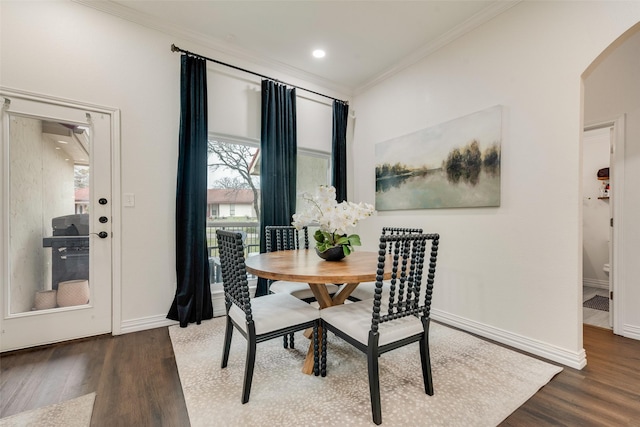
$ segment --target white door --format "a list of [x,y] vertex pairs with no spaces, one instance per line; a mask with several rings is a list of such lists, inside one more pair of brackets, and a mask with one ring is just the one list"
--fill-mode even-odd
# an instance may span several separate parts
[[112,318],[112,271],[111,228],[113,207],[111,201],[111,149],[113,141],[113,124],[117,117],[117,111],[44,98],[3,90],[1,101],[5,103],[2,112],[1,194],[2,210],[1,268],[2,293],[0,352],[111,332]]

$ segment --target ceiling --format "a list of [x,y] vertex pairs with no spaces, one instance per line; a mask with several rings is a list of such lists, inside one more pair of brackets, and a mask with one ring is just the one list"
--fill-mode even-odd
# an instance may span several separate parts
[[89,136],[86,128],[82,126],[77,126],[56,122],[42,121],[42,135],[53,144],[56,150],[61,150],[68,161],[72,161],[76,165],[88,165],[89,159]]
[[[267,1],[115,0],[103,1],[75,0],[81,3],[198,43],[289,74],[337,90],[354,93],[419,60],[443,45],[503,12],[518,1],[473,0],[419,1]],[[323,48],[328,53],[324,59],[312,58],[311,51],[317,48]],[[198,53],[196,45],[183,45],[176,43],[180,48]]]

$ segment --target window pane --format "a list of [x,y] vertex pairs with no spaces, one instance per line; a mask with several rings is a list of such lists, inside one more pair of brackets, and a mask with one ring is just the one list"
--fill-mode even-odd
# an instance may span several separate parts
[[297,191],[298,195],[296,203],[296,211],[300,210],[301,206],[302,200],[299,196],[302,192],[308,192],[313,194],[318,186],[323,185],[329,185],[329,170],[330,162],[328,154],[307,154],[299,152],[297,162]]
[[[258,144],[253,141],[236,140],[231,137],[210,138],[208,165],[209,163],[207,206],[207,238],[210,260],[211,283],[221,281],[218,258],[219,254],[215,234],[216,229],[222,229],[242,232],[245,237],[246,256],[259,252],[260,239],[258,222],[260,214],[259,198],[260,182],[260,160]],[[297,193],[308,192],[313,193],[319,185],[329,185],[330,156],[326,153],[320,153],[299,151],[297,161]],[[297,207],[301,205],[301,198],[297,198]]]
[[231,142],[225,139],[216,138],[209,140],[208,147],[209,156],[208,161],[209,167],[207,197],[207,242],[209,251],[210,277],[211,283],[220,282],[221,278],[218,247],[215,233],[218,228],[230,231],[238,231],[243,234],[246,251],[246,256],[259,252],[259,231],[258,227],[259,209],[259,166],[257,167],[258,148],[255,144]]
[[218,140],[210,140],[208,145],[209,151],[208,163],[209,167],[208,182],[207,215],[209,219],[230,221],[247,220],[256,221],[259,216],[259,171],[255,167],[258,155],[258,148],[250,145]]
[[[330,180],[329,176],[330,170],[330,161],[329,154],[309,154],[298,152],[297,179],[297,189],[296,212],[301,211],[304,202],[300,196],[303,192],[314,194],[318,186],[323,185],[330,185]],[[309,232],[310,240],[313,242],[312,236],[318,227],[309,227]]]

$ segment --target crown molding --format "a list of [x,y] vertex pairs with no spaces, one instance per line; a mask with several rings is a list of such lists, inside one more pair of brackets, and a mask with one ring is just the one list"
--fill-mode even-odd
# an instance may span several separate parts
[[445,33],[432,42],[425,45],[406,57],[398,63],[354,90],[354,95],[358,95],[411,66],[419,62],[440,49],[459,38],[475,29],[508,10],[523,0],[514,0],[506,1],[498,0],[488,7],[482,10],[461,24]]
[[281,62],[266,57],[255,51],[234,46],[222,40],[216,39],[195,31],[191,31],[108,0],[70,0],[73,2],[120,18],[201,46],[254,65],[278,72],[344,95],[353,96],[363,92],[426,58],[443,47],[475,29],[518,4],[523,0],[497,0],[491,5],[451,30],[407,56],[395,65],[356,88],[345,86]]
[[201,46],[252,64],[259,67],[267,68],[321,87],[342,95],[352,96],[353,88],[342,85],[289,65],[266,57],[254,51],[233,46],[224,41],[210,37],[198,32],[185,29],[127,7],[108,0],[70,0],[73,2],[120,18],[137,24]]

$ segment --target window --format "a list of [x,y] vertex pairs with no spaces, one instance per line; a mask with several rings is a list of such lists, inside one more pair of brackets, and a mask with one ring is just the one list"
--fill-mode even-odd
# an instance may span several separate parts
[[232,219],[238,215],[247,220],[257,221],[259,217],[259,189],[260,185],[258,161],[259,144],[255,140],[213,135],[209,140],[208,147],[209,157],[208,191],[207,204],[218,208],[209,210],[211,219]]
[[[237,216],[247,219],[258,221],[260,214],[259,198],[260,170],[259,142],[248,138],[231,137],[226,135],[211,135],[209,142],[208,204],[211,208],[209,212],[209,218],[213,220],[230,220]],[[304,149],[298,149],[296,186],[298,194],[305,192],[314,192],[318,185],[330,185],[330,153]],[[299,206],[300,197],[296,204]]]
[[[207,240],[210,257],[218,257],[218,251],[215,233],[217,229],[240,231],[245,233],[245,244],[247,255],[259,252],[260,240],[259,231],[260,203],[260,169],[259,142],[252,139],[210,134],[208,163],[209,167],[207,193],[208,218],[207,223]],[[310,150],[298,149],[297,192],[314,192],[318,185],[329,184],[330,154]],[[218,268],[211,266],[211,283],[221,281]],[[300,204],[300,197],[296,203]]]
[[[329,185],[330,181],[329,175],[330,171],[330,155],[327,153],[315,152],[307,150],[303,150],[299,149],[297,161],[297,178],[296,186],[298,195],[304,192],[314,193],[316,188],[320,185]],[[296,211],[300,209],[301,198],[297,196]]]

